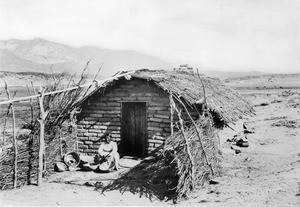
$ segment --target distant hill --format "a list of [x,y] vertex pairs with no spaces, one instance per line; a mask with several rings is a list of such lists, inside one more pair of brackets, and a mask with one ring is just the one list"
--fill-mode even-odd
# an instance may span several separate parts
[[1,58],[0,59],[0,68],[7,69],[7,71],[15,72],[34,71],[32,72],[39,71],[44,67],[47,68],[47,65],[36,63],[32,61],[24,59],[16,55],[12,52],[6,49],[0,49]]
[[51,72],[50,67],[56,72],[67,72],[80,74],[82,71],[87,61],[90,60],[89,69],[86,73],[95,74],[103,62],[104,64],[101,70],[101,76],[109,76],[120,70],[129,70],[145,68],[154,69],[170,69],[174,67],[166,62],[157,58],[133,51],[121,50],[111,50],[88,46],[77,48],[62,44],[37,38],[39,39],[24,40],[13,39],[4,41],[0,41],[0,53],[1,57],[0,66],[0,71],[5,71],[22,72],[26,71],[47,73]]
[[257,76],[266,75],[269,73],[266,73],[258,71],[241,72],[225,71],[218,71],[214,70],[208,71],[209,70],[200,71],[199,69],[199,72],[208,76],[215,77],[222,79],[222,80],[230,78],[237,78],[247,76]]
[[[63,44],[42,39],[38,38],[30,40],[23,40],[13,39],[4,41],[0,41],[0,71],[23,72],[27,72],[48,73],[53,72],[57,73],[62,72],[67,72],[71,74],[76,73],[80,75],[86,63],[90,60],[88,74],[95,74],[101,65],[104,64],[99,75],[100,76],[105,77],[110,76],[121,70],[130,70],[146,68],[153,69],[172,69],[178,65],[172,65],[158,58],[143,54],[139,52],[126,50],[111,50],[90,46],[78,47],[80,48],[73,47]],[[222,71],[213,70],[209,69],[200,70],[199,72],[209,76],[216,77],[224,80],[230,78],[246,77],[266,75],[266,73],[256,71],[244,72]]]
[[288,74],[284,73],[276,73],[278,74],[268,73],[270,74],[256,75],[249,75],[245,76],[231,77],[225,79],[228,81],[240,81],[244,80],[259,79],[267,79],[271,81],[272,79],[279,78],[291,78],[295,77],[296,78],[300,78],[300,73],[292,73]]
[[292,74],[273,74],[250,76],[237,77],[229,78],[225,79],[225,84],[233,88],[240,89],[275,89],[279,88],[288,89],[296,88],[299,89],[300,87],[300,73],[296,73]]

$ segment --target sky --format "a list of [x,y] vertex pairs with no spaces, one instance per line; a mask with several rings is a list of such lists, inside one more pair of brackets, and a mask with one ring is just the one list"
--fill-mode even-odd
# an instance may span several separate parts
[[108,49],[127,50],[135,50],[164,60],[175,66],[186,64],[204,70],[249,71],[259,71],[275,73],[285,73],[300,72],[300,0],[0,0],[0,40],[14,39],[22,39],[43,38],[48,40],[67,44],[75,47],[88,46],[95,46]]

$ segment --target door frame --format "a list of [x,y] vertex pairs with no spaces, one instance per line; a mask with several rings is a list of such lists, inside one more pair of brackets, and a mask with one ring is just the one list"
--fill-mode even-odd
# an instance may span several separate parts
[[121,119],[120,117],[121,124],[120,137],[121,141],[120,145],[121,147],[121,151],[122,155],[124,152],[123,137],[122,131],[123,115],[123,103],[145,103],[145,118],[146,124],[145,122],[146,127],[145,136],[145,154],[140,156],[143,157],[144,157],[148,155],[148,144],[149,146],[148,137],[148,109],[149,103],[146,101],[120,101],[121,105]]

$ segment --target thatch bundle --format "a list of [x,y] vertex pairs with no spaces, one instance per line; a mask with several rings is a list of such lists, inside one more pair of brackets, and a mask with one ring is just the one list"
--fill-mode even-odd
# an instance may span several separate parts
[[[188,141],[188,146],[186,143],[183,133],[179,131],[167,139],[164,147],[156,153],[154,158],[145,160],[108,186],[101,190],[109,190],[118,189],[122,192],[128,191],[149,197],[150,199],[155,196],[160,199],[172,199],[176,201],[189,195],[193,189],[202,185],[206,181],[219,172],[217,147],[218,143],[217,138],[217,134],[209,124],[208,118],[200,118],[196,123],[201,136],[201,142],[198,136],[196,129],[193,125],[185,129],[184,134]],[[192,161],[187,153],[188,148],[192,153]],[[209,159],[207,164],[206,156]],[[201,146],[203,143],[203,149]]]

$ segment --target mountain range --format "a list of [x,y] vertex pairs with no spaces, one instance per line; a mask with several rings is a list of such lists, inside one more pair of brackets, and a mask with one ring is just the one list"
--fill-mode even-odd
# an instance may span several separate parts
[[121,70],[130,70],[146,68],[153,69],[170,69],[174,67],[170,64],[157,58],[134,51],[101,49],[101,48],[89,46],[81,47],[77,48],[66,45],[38,38],[37,39],[27,40],[21,40],[15,39],[0,41],[0,71],[21,72],[37,72],[41,73],[60,72],[64,72],[81,74],[82,71],[86,63],[90,60],[87,73],[92,74],[96,73],[103,63],[101,70],[101,76],[109,76]]
[[[152,69],[171,69],[175,66],[158,58],[147,55],[136,51],[122,50],[114,50],[106,49],[90,46],[78,47],[78,48],[55,42],[39,38],[28,40],[13,39],[2,41],[0,41],[0,71],[19,72],[29,72],[46,73],[55,72],[53,73],[67,72],[71,74],[81,74],[87,62],[90,60],[87,72],[89,74],[95,74],[102,65],[101,71],[99,76],[105,77],[110,76],[121,70],[132,70],[145,68]],[[212,69],[205,69],[199,71],[199,72],[209,76],[217,77],[223,79],[235,77],[259,75],[265,75],[266,73],[254,71],[246,72],[221,71]]]

